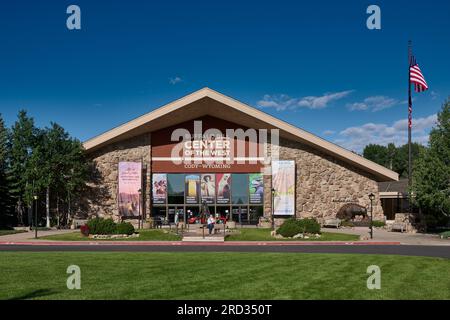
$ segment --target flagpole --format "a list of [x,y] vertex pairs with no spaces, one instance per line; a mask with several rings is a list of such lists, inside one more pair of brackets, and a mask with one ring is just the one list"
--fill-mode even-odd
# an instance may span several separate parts
[[411,192],[412,184],[412,148],[411,144],[412,132],[412,104],[411,91],[410,72],[412,52],[412,42],[410,39],[408,42],[408,189],[409,197],[408,212],[411,216],[412,210],[412,199],[411,195],[412,191]]

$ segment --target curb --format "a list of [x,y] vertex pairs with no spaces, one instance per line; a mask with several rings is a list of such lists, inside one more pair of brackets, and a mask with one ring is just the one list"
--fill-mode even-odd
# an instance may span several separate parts
[[103,241],[44,241],[23,241],[19,242],[7,241],[1,241],[0,245],[17,246],[297,246],[301,245],[308,246],[324,246],[331,245],[335,246],[340,245],[350,246],[371,245],[401,245],[401,242],[373,241],[350,242],[342,241],[334,241],[330,242],[322,241],[260,241],[229,241],[225,242],[205,241],[193,241],[189,242],[175,241]]

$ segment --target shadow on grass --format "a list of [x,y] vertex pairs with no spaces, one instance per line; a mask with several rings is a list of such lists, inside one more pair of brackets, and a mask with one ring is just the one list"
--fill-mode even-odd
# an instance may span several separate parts
[[35,290],[24,294],[19,296],[13,297],[7,300],[24,300],[37,298],[51,295],[55,293],[57,293],[58,292],[53,290],[47,289],[38,289],[40,290]]

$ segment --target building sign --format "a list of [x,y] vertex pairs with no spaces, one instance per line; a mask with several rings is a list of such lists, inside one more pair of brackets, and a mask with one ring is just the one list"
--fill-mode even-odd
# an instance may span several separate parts
[[185,203],[188,204],[198,204],[199,202],[200,177],[201,176],[192,174],[190,175],[186,175],[185,180]]
[[142,182],[142,162],[119,162],[119,194],[118,199],[119,215],[127,217],[136,217],[140,215],[140,198],[139,191],[141,190]]
[[210,116],[206,116],[152,132],[152,148],[151,152],[152,162],[152,173],[190,173],[197,174],[214,172],[218,173],[241,172],[239,173],[261,172],[264,165],[264,141],[268,141],[265,132],[250,128],[243,128],[237,124]]
[[295,162],[292,160],[284,160],[280,161],[272,161],[272,186],[275,190],[274,197],[274,215],[295,215]]
[[202,203],[213,204],[215,203],[215,175],[213,174],[202,174],[201,177],[201,201]]
[[230,173],[226,173],[224,174],[216,174],[216,184],[217,200],[217,204],[230,204],[231,198],[231,175]]
[[263,176],[261,173],[256,173],[254,174],[249,174],[249,203],[252,204],[262,204],[263,202],[264,191]]
[[153,204],[166,204],[167,192],[167,175],[165,174],[153,174],[152,177],[152,194]]

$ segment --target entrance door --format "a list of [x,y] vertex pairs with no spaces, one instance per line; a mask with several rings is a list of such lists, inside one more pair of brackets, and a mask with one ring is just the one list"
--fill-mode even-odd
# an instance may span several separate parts
[[249,221],[248,216],[248,210],[247,206],[233,206],[232,211],[232,220],[240,224],[248,224]]

